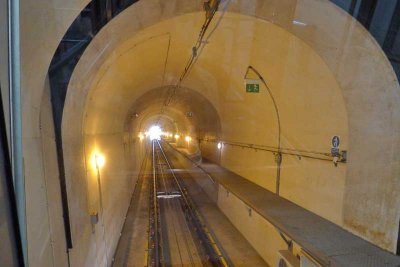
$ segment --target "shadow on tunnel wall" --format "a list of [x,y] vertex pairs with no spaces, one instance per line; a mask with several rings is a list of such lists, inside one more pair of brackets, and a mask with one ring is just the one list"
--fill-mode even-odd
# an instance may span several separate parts
[[0,266],[23,266],[23,260],[20,236],[19,232],[16,203],[15,199],[13,182],[12,179],[12,171],[6,131],[6,126],[4,112],[3,101],[0,86],[0,237],[1,241],[0,258]]

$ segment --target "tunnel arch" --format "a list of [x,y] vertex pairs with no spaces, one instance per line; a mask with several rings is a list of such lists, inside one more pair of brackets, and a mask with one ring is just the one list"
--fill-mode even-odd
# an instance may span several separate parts
[[[181,117],[185,119],[187,124],[191,124],[193,128],[192,133],[198,133],[202,137],[208,134],[212,134],[217,137],[219,137],[221,130],[220,116],[210,101],[201,94],[194,90],[187,88],[181,88],[176,92],[174,100],[171,103],[162,113],[161,109],[163,108],[166,96],[171,87],[169,87],[152,89],[136,99],[129,110],[127,124],[134,123],[128,119],[132,120],[135,118],[134,114],[137,114],[141,118],[140,114],[143,113],[155,114],[156,117],[171,112],[181,112]],[[140,126],[141,122],[137,123],[136,132],[144,130]],[[188,112],[190,112],[189,117]]]
[[[388,249],[393,249],[397,225],[393,225],[398,217],[398,199],[393,197],[397,203],[385,202],[383,207],[394,207],[387,216],[388,221],[375,223],[370,230],[365,230],[362,221],[365,216],[371,216],[357,209],[364,197],[375,190],[374,177],[380,176],[382,180],[391,181],[398,187],[393,174],[397,171],[394,165],[390,172],[381,176],[379,167],[361,172],[370,178],[361,181],[357,178],[364,163],[370,156],[380,159],[380,166],[386,166],[388,162],[393,162],[394,154],[383,156],[383,152],[393,145],[393,139],[387,137],[397,131],[398,111],[394,104],[398,98],[398,84],[391,67],[383,53],[369,34],[353,20],[332,4],[314,1],[303,1],[297,11],[277,2],[255,1],[251,3],[239,1],[230,5],[229,12],[241,14],[277,25],[295,36],[308,45],[322,60],[328,66],[342,91],[345,105],[341,110],[347,114],[349,128],[348,137],[349,163],[347,170],[344,191],[343,218],[330,219],[367,238]],[[135,4],[121,14],[98,34],[88,48],[78,65],[71,80],[67,96],[66,108],[63,120],[63,128],[67,176],[72,178],[68,183],[71,191],[72,184],[86,173],[84,160],[80,162],[79,169],[68,160],[84,154],[83,144],[76,134],[83,135],[81,128],[84,119],[71,114],[70,108],[82,110],[94,80],[98,79],[95,74],[99,72],[108,73],[107,60],[122,51],[124,45],[128,45],[129,41],[123,38],[143,34],[142,39],[147,35],[139,30],[170,18],[199,10],[198,3],[192,1],[173,7],[173,11],[160,8],[155,0]],[[303,19],[313,27],[305,29],[294,26],[292,21],[295,16],[299,19]],[[218,110],[220,95],[209,97]],[[140,22],[140,26],[131,24],[128,18],[132,14]],[[347,43],[342,44],[333,37],[347,35]],[[376,88],[381,88],[385,97],[376,99]],[[383,237],[377,235],[379,229],[392,229]],[[391,106],[390,114],[377,111],[388,105]],[[377,145],[374,141],[378,136],[389,142]],[[145,17],[141,15],[150,9],[156,16]],[[188,81],[187,87],[194,88],[198,81]],[[371,202],[381,198],[377,195],[367,197]],[[321,14],[329,14],[331,26]],[[71,144],[78,145],[79,151],[73,151]],[[392,196],[391,189],[379,187]],[[371,73],[369,77],[362,76],[369,68]],[[356,72],[359,65],[363,65],[364,71]],[[379,214],[381,207],[370,213]],[[113,27],[120,27],[123,31],[117,32]],[[366,50],[356,48],[361,43]],[[360,192],[356,190],[361,184],[363,188]],[[381,71],[372,72],[378,66]],[[75,237],[81,230],[75,229]],[[80,205],[71,209],[82,209]],[[373,60],[364,56],[373,56]],[[244,73],[235,73],[240,77]],[[79,192],[72,191],[72,196]],[[81,220],[76,217],[71,220]],[[371,133],[370,128],[376,129]]]

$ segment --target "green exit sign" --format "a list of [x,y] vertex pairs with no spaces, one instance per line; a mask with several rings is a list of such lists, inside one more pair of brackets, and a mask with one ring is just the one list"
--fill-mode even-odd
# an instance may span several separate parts
[[246,83],[246,93],[259,93],[259,91],[260,85],[257,83]]

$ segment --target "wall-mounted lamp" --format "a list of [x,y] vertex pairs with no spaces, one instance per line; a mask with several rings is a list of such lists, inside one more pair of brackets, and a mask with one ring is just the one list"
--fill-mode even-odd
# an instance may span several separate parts
[[101,154],[96,152],[97,153],[94,153],[91,161],[93,169],[98,169],[96,170],[103,168],[105,164],[105,156]]
[[175,137],[175,138],[177,141],[180,137],[180,135],[176,134]]
[[[104,166],[106,161],[105,156],[100,153],[96,152],[95,151],[92,161],[92,163],[97,171],[97,175],[98,191],[99,195],[100,213],[102,225],[103,232],[104,242],[105,247],[107,247],[107,241],[105,233],[106,232],[105,227],[104,219],[103,200],[103,194],[101,180],[100,173],[100,169]],[[95,221],[98,220],[98,214],[91,214],[91,217],[92,225],[94,225],[93,222],[94,222],[98,223]],[[107,263],[108,261],[108,252],[106,250],[106,253],[105,251]]]
[[223,147],[223,143],[222,142],[218,142],[217,147],[220,151]]
[[146,137],[141,133],[140,132],[138,136],[140,140],[141,141]]
[[186,136],[185,139],[185,141],[189,143],[192,139],[190,136]]

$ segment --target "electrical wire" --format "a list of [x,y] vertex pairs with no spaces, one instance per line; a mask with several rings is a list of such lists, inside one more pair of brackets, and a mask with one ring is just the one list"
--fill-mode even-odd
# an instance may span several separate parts
[[192,53],[185,66],[184,70],[180,76],[178,81],[175,85],[168,89],[167,94],[162,104],[158,119],[156,124],[159,124],[161,116],[165,112],[165,108],[171,104],[172,100],[176,94],[177,90],[180,88],[182,83],[187,76],[190,70],[198,55],[199,50],[205,42],[204,41],[204,37],[215,15],[218,10],[221,0],[210,1],[215,5],[207,7],[211,9],[206,10],[206,18],[201,28],[199,35],[195,44],[192,49]]
[[[223,9],[222,13],[213,29],[212,29],[203,42],[205,44],[207,44],[210,38],[219,26],[231,2],[231,0],[228,0]],[[200,57],[204,50],[204,47],[206,46],[201,46],[198,52],[198,54],[194,61],[190,67],[187,72],[187,75],[189,75],[193,67],[197,61]]]

